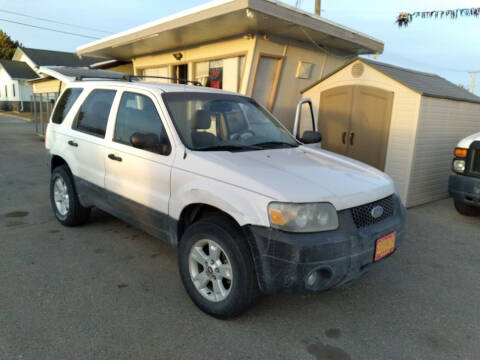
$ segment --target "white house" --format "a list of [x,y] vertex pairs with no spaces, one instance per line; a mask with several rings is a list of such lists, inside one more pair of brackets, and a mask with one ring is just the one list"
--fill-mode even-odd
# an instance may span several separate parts
[[31,85],[27,84],[27,81],[38,77],[38,75],[29,67],[27,63],[19,61],[0,60],[0,109],[3,110],[30,111],[32,89]]

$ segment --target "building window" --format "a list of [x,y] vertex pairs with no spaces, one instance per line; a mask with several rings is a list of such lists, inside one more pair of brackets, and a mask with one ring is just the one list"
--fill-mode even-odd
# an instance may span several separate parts
[[14,98],[16,96],[15,91],[15,84],[12,84],[13,96]]
[[8,97],[8,89],[6,84],[5,87],[5,97]]
[[241,80],[245,64],[245,55],[236,57],[214,60],[195,63],[195,80],[200,82],[204,86],[236,92],[240,91]]

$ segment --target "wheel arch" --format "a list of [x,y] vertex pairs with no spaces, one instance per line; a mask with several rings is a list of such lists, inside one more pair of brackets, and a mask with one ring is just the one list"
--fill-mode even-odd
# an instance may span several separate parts
[[68,164],[64,158],[58,155],[52,155],[50,161],[50,170],[51,174],[53,172],[55,168],[60,166],[65,165],[71,176],[71,170]]

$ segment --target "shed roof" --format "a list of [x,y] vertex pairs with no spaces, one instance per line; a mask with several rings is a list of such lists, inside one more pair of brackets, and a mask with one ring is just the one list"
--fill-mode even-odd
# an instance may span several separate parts
[[156,52],[166,51],[243,35],[254,34],[279,36],[305,42],[314,42],[321,45],[344,50],[356,54],[363,54],[383,52],[384,42],[321,17],[304,11],[276,0],[216,0],[200,6],[169,16],[148,23],[84,45],[77,48],[77,54],[82,55],[89,55],[114,58],[124,60],[130,60],[134,57],[150,54]]
[[364,62],[385,74],[397,80],[407,86],[429,97],[444,98],[448,99],[473,102],[480,103],[480,98],[467,90],[435,74],[427,73],[399,67],[393,65],[366,59],[360,59]]
[[33,79],[39,77],[36,72],[29,67],[27,63],[18,61],[6,60],[0,60],[0,65],[8,74],[12,79]]
[[[428,73],[404,68],[389,64],[362,58],[358,58],[348,62],[345,66],[326,77],[328,78],[357,61],[361,61],[388,76],[417,92],[429,97],[449,99],[453,100],[480,103],[480,97],[477,96],[447,80],[435,74]],[[312,88],[327,79],[325,78],[312,85],[302,91],[302,93]]]
[[39,49],[20,47],[16,50],[20,50],[38,66],[87,66],[104,61],[104,58],[92,57],[87,56],[80,58],[77,54],[68,52]]

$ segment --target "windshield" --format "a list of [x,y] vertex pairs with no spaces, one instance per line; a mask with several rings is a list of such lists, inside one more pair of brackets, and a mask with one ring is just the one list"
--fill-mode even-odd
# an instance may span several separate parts
[[276,119],[253,100],[242,96],[213,93],[191,92],[164,93],[162,96],[176,129],[185,145],[192,150],[215,151],[219,150],[236,151],[258,150],[268,148],[297,147],[297,142],[293,137]]

